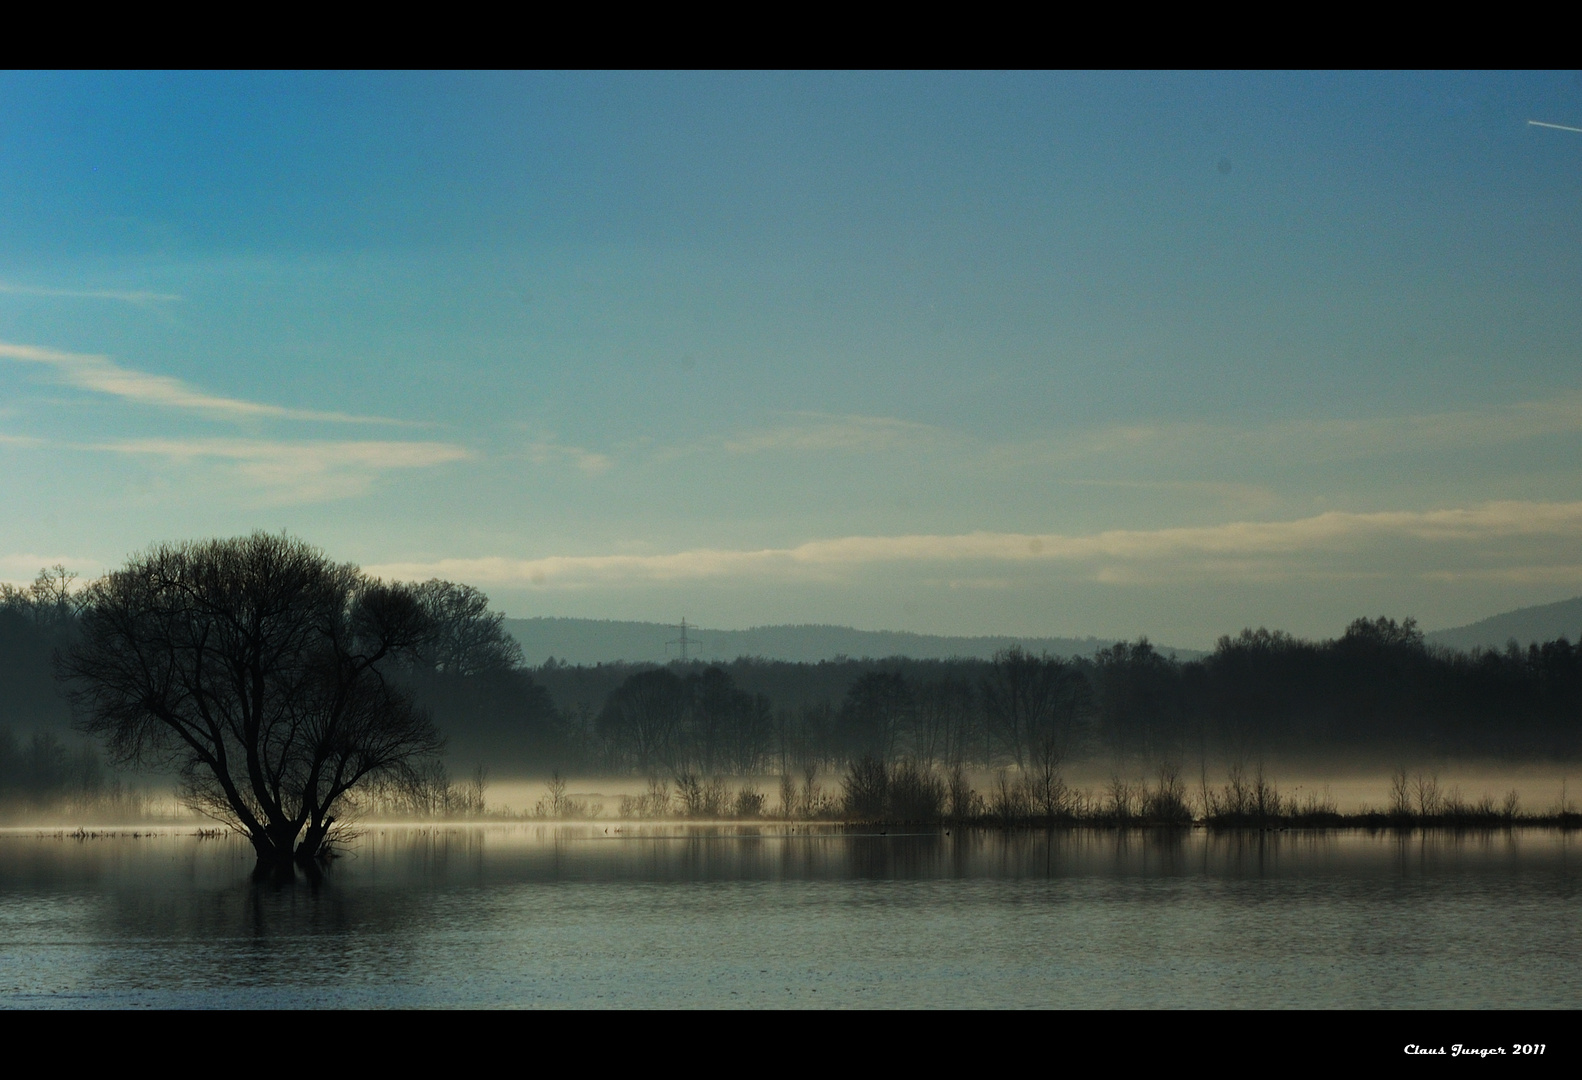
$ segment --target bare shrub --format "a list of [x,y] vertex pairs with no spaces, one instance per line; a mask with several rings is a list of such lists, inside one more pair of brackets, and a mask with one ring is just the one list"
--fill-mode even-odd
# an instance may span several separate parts
[[1117,774],[1113,774],[1106,789],[1107,803],[1106,809],[1109,815],[1119,821],[1128,821],[1134,816],[1137,806],[1137,793],[1129,782]]
[[1271,779],[1265,776],[1264,767],[1260,764],[1256,771],[1252,788],[1252,810],[1260,821],[1279,818],[1285,815],[1285,807],[1277,788]]
[[[538,800],[534,808],[533,817],[544,819],[569,820],[597,817],[601,808],[590,804],[587,800],[574,799],[567,795],[567,786],[564,778],[557,769],[552,775],[545,795]],[[627,817],[628,799],[623,798],[622,815]]]
[[753,819],[763,816],[766,800],[765,794],[761,793],[753,785],[749,784],[743,786],[736,794],[734,802],[734,816],[743,819]]
[[1568,778],[1563,777],[1558,799],[1548,812],[1551,817],[1564,818],[1576,814],[1576,809],[1568,794]]
[[1048,821],[1054,819],[1066,813],[1068,790],[1059,770],[1059,755],[1055,753],[1052,744],[1041,744],[1034,758],[1033,765],[1023,780],[1030,814]]
[[818,817],[825,813],[828,808],[828,801],[817,779],[818,768],[816,763],[810,762],[803,767],[803,785],[801,797],[801,813],[805,818],[810,819]]
[[651,778],[648,782],[648,788],[645,794],[637,796],[622,796],[620,804],[620,814],[623,819],[662,819],[670,816],[672,805],[672,797],[668,784],[658,778]]
[[1191,822],[1192,813],[1188,800],[1186,787],[1178,767],[1171,763],[1165,763],[1159,767],[1157,787],[1150,791],[1144,786],[1142,800],[1144,817],[1154,821],[1172,823]]
[[1085,789],[1081,790],[1071,789],[1068,793],[1068,804],[1071,815],[1080,820],[1089,821],[1102,815],[1102,799],[1090,790]]
[[1019,777],[1013,779],[1008,770],[999,768],[995,773],[994,783],[990,793],[988,811],[991,816],[1003,825],[1007,826],[1025,821],[1030,816],[1025,787]]
[[714,776],[702,786],[697,816],[709,819],[718,819],[728,817],[735,803],[728,786],[722,777]]
[[950,770],[947,777],[947,792],[950,816],[958,820],[966,820],[979,816],[982,812],[982,798],[970,787],[964,767],[958,762]]
[[1413,816],[1413,802],[1410,784],[1405,768],[1402,766],[1397,768],[1391,776],[1390,799],[1390,815],[1399,818],[1408,818]]
[[1225,816],[1235,818],[1244,818],[1251,814],[1252,800],[1251,785],[1247,782],[1243,766],[1238,762],[1232,764],[1228,771],[1227,780],[1220,801],[1220,811]]
[[683,816],[695,818],[703,816],[705,797],[703,784],[697,774],[690,771],[682,771],[675,776],[675,799]]
[[537,801],[534,811],[534,817],[559,819],[565,817],[567,808],[566,782],[557,769],[552,775],[548,785],[546,794]]
[[1295,811],[1298,816],[1311,820],[1316,819],[1338,817],[1339,811],[1327,784],[1322,793],[1310,790]]
[[908,759],[899,764],[893,771],[889,782],[888,799],[890,816],[895,820],[909,822],[938,822],[943,815],[946,793],[945,784],[932,770],[920,767]]
[[1438,784],[1437,774],[1425,775],[1420,771],[1413,780],[1412,791],[1415,798],[1418,815],[1425,818],[1439,815],[1443,810],[1443,797]]
[[1288,818],[1296,814],[1299,809],[1294,798],[1288,802],[1282,797],[1275,784],[1260,764],[1250,779],[1241,763],[1235,763],[1228,769],[1227,782],[1217,796],[1205,791],[1205,815],[1210,821],[1225,825],[1263,824]]
[[883,816],[889,788],[889,774],[883,761],[871,755],[865,755],[860,759],[851,763],[843,780],[844,803],[847,816],[856,820],[878,820]]

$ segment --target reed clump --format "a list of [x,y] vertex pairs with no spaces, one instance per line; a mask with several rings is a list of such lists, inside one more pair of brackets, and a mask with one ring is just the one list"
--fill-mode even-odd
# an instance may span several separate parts
[[1409,774],[1400,768],[1391,779],[1389,807],[1342,813],[1328,787],[1284,791],[1263,765],[1231,764],[1221,785],[1211,786],[1205,776],[1196,795],[1189,789],[1177,764],[1164,761],[1149,778],[1135,779],[1116,773],[1098,790],[1075,788],[1050,766],[996,770],[985,794],[974,791],[960,765],[947,770],[927,769],[905,760],[892,766],[870,756],[849,764],[842,782],[843,800],[833,809],[849,821],[871,823],[938,823],[1003,828],[1042,827],[1206,827],[1219,830],[1242,829],[1414,828],[1489,829],[1521,826],[1582,827],[1582,817],[1563,783],[1557,801],[1541,813],[1526,813],[1515,789],[1499,799],[1489,792],[1471,801],[1455,786],[1445,787],[1434,773]]
[[[626,820],[763,821],[824,821],[874,825],[967,826],[1008,829],[1057,827],[1254,829],[1411,828],[1486,829],[1534,826],[1582,827],[1582,818],[1563,784],[1557,800],[1541,812],[1527,812],[1517,791],[1468,799],[1457,786],[1443,784],[1435,773],[1397,769],[1391,778],[1386,806],[1342,813],[1328,788],[1283,790],[1266,767],[1231,764],[1219,785],[1211,785],[1206,776],[1190,789],[1178,765],[1166,761],[1142,779],[1115,773],[1098,788],[1078,788],[1049,763],[996,769],[985,792],[975,790],[962,763],[947,767],[903,758],[892,762],[871,754],[850,761],[828,789],[815,765],[781,775],[773,788],[774,800],[750,781],[734,786],[724,778],[682,770],[669,779],[650,777],[645,792],[620,797],[619,817]],[[542,819],[573,820],[596,817],[601,808],[567,795],[565,781],[556,773],[531,816]]]
[[1582,816],[1568,797],[1567,782],[1563,779],[1557,800],[1543,811],[1529,812],[1523,809],[1519,792],[1512,788],[1499,800],[1489,791],[1472,802],[1464,797],[1458,786],[1443,787],[1436,773],[1419,771],[1410,775],[1404,767],[1398,767],[1391,775],[1388,805],[1382,809],[1364,809],[1361,813],[1347,817],[1347,824],[1362,824],[1377,828],[1398,828],[1494,829],[1521,826],[1542,826],[1572,828],[1582,826]]
[[619,816],[623,819],[664,819],[672,816],[672,798],[668,783],[659,778],[649,778],[646,792],[635,796],[622,796],[619,805]]
[[1195,820],[1189,794],[1178,766],[1163,764],[1152,780],[1133,781],[1116,775],[1100,793],[1083,790],[1068,784],[1055,763],[1047,760],[1022,769],[1001,768],[995,772],[987,794],[974,791],[961,764],[942,770],[904,759],[892,766],[870,756],[851,762],[842,780],[843,797],[838,809],[848,821],[901,824],[958,824],[1005,828],[1067,826],[1187,826]]
[[670,782],[658,777],[650,777],[642,794],[621,796],[618,815],[622,820],[751,820],[764,818],[767,807],[767,797],[750,781],[734,790],[725,778],[717,776],[705,778],[687,769],[675,774],[673,791]]
[[533,817],[539,819],[572,820],[596,818],[600,813],[603,807],[586,799],[576,799],[568,794],[566,780],[557,769],[552,775],[545,795],[538,800],[533,811]]

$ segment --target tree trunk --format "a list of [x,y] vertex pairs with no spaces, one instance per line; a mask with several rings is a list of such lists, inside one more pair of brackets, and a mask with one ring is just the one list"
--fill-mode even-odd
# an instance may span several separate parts
[[279,883],[292,882],[296,876],[296,865],[289,850],[284,853],[272,849],[260,851],[253,875],[255,881],[273,881]]
[[329,816],[321,823],[309,825],[300,844],[296,850],[295,859],[297,863],[306,866],[312,863],[326,852],[325,841],[335,819]]
[[258,881],[270,879],[281,882],[294,881],[297,862],[294,856],[296,830],[290,830],[286,827],[274,827],[265,829],[251,838],[258,858],[253,877]]

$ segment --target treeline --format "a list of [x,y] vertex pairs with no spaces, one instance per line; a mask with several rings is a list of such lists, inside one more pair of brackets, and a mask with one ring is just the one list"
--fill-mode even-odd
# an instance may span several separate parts
[[[477,588],[433,580],[419,589],[437,632],[399,668],[448,739],[449,759],[465,774],[481,763],[495,776],[630,772],[650,776],[801,775],[807,770],[841,773],[862,760],[946,776],[954,769],[1007,769],[1024,778],[1097,761],[1125,776],[1152,775],[1163,765],[1191,774],[1207,763],[1219,774],[1236,763],[1316,758],[1382,766],[1464,757],[1567,761],[1582,754],[1582,650],[1564,638],[1540,645],[1464,653],[1426,645],[1413,620],[1358,619],[1336,640],[1308,641],[1261,629],[1221,638],[1211,655],[1185,662],[1161,654],[1144,639],[1099,650],[1091,658],[1063,659],[1009,649],[988,660],[841,659],[807,664],[743,658],[728,664],[685,663],[523,666],[521,650]],[[0,729],[68,731],[69,705],[53,675],[51,656],[70,640],[77,615],[70,574],[57,566],[28,588],[0,587]]]
[[56,652],[70,644],[76,629],[77,606],[71,588],[75,575],[58,566],[42,572],[30,587],[20,588],[0,582],[0,729],[19,730],[54,729],[63,732],[70,726],[70,708],[54,677],[52,659]]
[[29,738],[20,741],[10,729],[0,728],[0,812],[42,809],[67,801],[75,803],[91,802],[105,791],[104,773],[98,753],[88,745],[71,750],[49,733],[35,733]]
[[28,589],[0,583],[0,817],[8,819],[70,807],[78,811],[102,811],[119,817],[142,812],[143,800],[106,772],[98,749],[79,740],[68,742],[63,736],[69,730],[70,706],[53,678],[52,658],[56,650],[69,644],[75,629],[77,611],[70,586],[75,576],[58,566],[42,573]]
[[1358,619],[1337,639],[1313,643],[1262,629],[1222,638],[1209,656],[1186,662],[1159,654],[1145,639],[1101,649],[1092,658],[1060,659],[1008,649],[990,661],[844,660],[799,664],[746,659],[722,665],[543,667],[532,673],[559,719],[561,762],[570,768],[651,773],[795,774],[808,765],[839,769],[864,757],[934,769],[1008,767],[1023,773],[1086,761],[1110,762],[1125,774],[1150,774],[1162,764],[1187,766],[1301,759],[1380,765],[1471,757],[1517,760],[1570,760],[1582,753],[1582,651],[1564,638],[1523,649],[1466,653],[1427,646],[1413,620]]

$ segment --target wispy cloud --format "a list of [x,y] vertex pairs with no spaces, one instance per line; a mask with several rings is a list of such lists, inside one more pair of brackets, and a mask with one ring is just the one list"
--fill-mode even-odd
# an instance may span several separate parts
[[1574,586],[1582,582],[1582,563],[1570,562],[1558,562],[1554,564],[1457,570],[1428,571],[1421,575],[1424,580],[1445,584],[1486,583],[1520,586],[1547,585]]
[[0,282],[0,294],[8,294],[78,299],[110,300],[139,304],[182,301],[183,297],[173,294],[139,290],[90,290],[50,288],[18,285]]
[[0,357],[17,362],[45,365],[53,370],[60,381],[77,388],[113,396],[140,404],[199,412],[228,419],[281,419],[346,423],[404,424],[396,420],[328,411],[304,410],[206,394],[173,377],[149,374],[122,367],[103,355],[71,353],[25,345],[0,343]]
[[882,454],[970,444],[963,436],[942,427],[890,417],[800,411],[781,414],[778,422],[725,435],[701,438],[695,441],[648,447],[653,460],[662,463],[696,455],[724,453],[733,456],[804,454]]
[[1342,461],[1405,453],[1450,453],[1546,437],[1582,434],[1582,395],[1566,394],[1544,400],[1507,403],[1472,409],[1364,418],[1283,419],[1261,424],[1236,425],[1199,422],[1169,422],[1114,425],[1019,442],[997,443],[986,450],[987,457],[997,468],[1020,463],[1057,464],[1102,461],[1129,466],[1141,458],[1159,462],[1189,462],[1193,464],[1254,460],[1266,463],[1323,460]]
[[390,471],[430,468],[468,459],[473,455],[463,447],[441,442],[366,441],[303,441],[285,442],[265,440],[148,438],[101,443],[86,448],[128,455],[159,458],[182,464],[216,463],[230,467],[240,478],[265,491],[277,501],[321,501],[358,495],[367,490],[379,474]]
[[1265,509],[1278,503],[1278,495],[1266,485],[1206,480],[1157,480],[1073,478],[1060,478],[1059,483],[1074,487],[1084,487],[1164,493],[1211,499],[1224,506],[1237,505],[1251,509]]
[[1083,535],[976,532],[953,535],[859,536],[813,541],[792,547],[744,550],[697,549],[666,554],[558,556],[525,560],[490,558],[387,564],[370,570],[394,578],[448,577],[483,584],[572,588],[711,579],[845,580],[868,569],[914,567],[969,583],[974,575],[952,572],[953,567],[1001,566],[1003,572],[979,578],[1004,586],[1006,572],[1075,575],[1089,580],[1121,584],[1168,580],[1336,577],[1464,572],[1559,564],[1555,554],[1582,539],[1582,503],[1494,502],[1471,508],[1368,513],[1332,512],[1292,521],[1234,522],[1214,526],[1110,531]]
[[744,432],[723,439],[723,449],[732,454],[749,454],[769,452],[854,452],[893,451],[925,444],[936,444],[953,438],[947,430],[925,424],[887,417],[800,412],[791,414],[787,422],[758,430]]
[[[717,438],[654,450],[659,461],[720,449],[731,455],[933,453],[936,467],[960,473],[1014,474],[1029,469],[1059,476],[1064,483],[1137,488],[1152,486],[1250,507],[1271,504],[1274,495],[1267,486],[1221,482],[1212,475],[1228,467],[1242,472],[1249,463],[1276,469],[1404,454],[1453,454],[1541,438],[1582,435],[1582,394],[1562,394],[1550,398],[1459,410],[1358,418],[1294,418],[1244,424],[1197,421],[1163,421],[1102,425],[1021,438],[967,432],[891,417],[803,412],[785,414],[779,422]],[[1169,477],[1185,469],[1201,474],[1189,480]]]
[[527,455],[535,464],[544,465],[567,462],[586,473],[601,474],[613,467],[614,461],[610,456],[575,446],[560,443],[551,436],[536,440],[527,446]]

